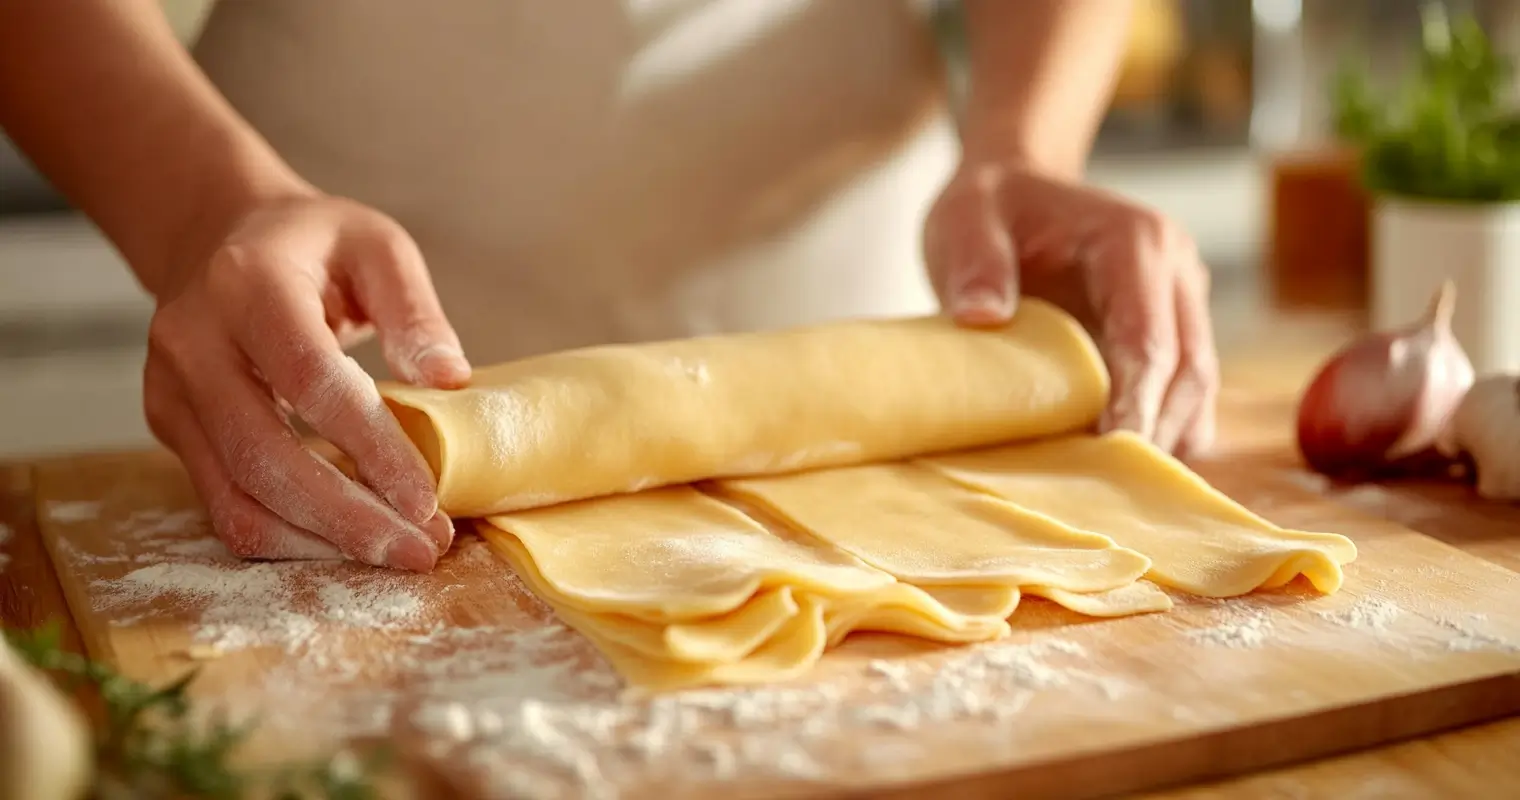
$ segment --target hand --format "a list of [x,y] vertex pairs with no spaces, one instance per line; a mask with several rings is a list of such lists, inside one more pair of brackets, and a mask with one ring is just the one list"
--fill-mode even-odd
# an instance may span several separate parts
[[1077,317],[1094,334],[1113,380],[1113,392],[1099,430],[1129,429],[1167,450],[1185,456],[1204,453],[1212,443],[1219,375],[1208,305],[1209,279],[1191,238],[1163,216],[1099,190],[1038,172],[1011,158],[964,164],[927,216],[924,247],[931,278],[943,304],[958,321],[972,325],[1001,324],[1011,316],[1020,293],[1052,301]]
[[[266,204],[244,215],[209,255],[166,275],[153,288],[159,303],[151,324],[145,376],[145,411],[153,433],[181,458],[222,542],[241,557],[276,559],[344,556],[367,563],[427,572],[452,542],[452,524],[439,510],[429,467],[383,404],[374,383],[342,349],[376,328],[389,367],[401,380],[443,388],[459,387],[469,379],[469,366],[441,310],[419,251],[399,225],[376,211],[339,198],[304,196]],[[306,447],[288,420],[291,412],[352,459],[363,486]]]

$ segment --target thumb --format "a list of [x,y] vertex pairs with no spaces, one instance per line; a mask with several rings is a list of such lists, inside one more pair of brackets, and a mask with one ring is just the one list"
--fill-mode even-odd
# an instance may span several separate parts
[[409,236],[397,227],[393,231],[379,236],[375,231],[356,232],[345,244],[355,263],[351,276],[359,303],[374,325],[385,360],[396,378],[411,384],[445,389],[462,387],[469,382],[471,368],[462,351],[458,337],[443,312],[421,253]]
[[942,301],[957,322],[970,325],[996,325],[1006,323],[1013,315],[1018,294],[1017,252],[997,202],[997,182],[991,174],[984,173],[966,180],[943,196],[935,208],[926,237],[926,257]]

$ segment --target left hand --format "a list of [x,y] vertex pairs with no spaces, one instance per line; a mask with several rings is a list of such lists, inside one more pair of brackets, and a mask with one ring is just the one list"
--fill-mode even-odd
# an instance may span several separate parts
[[1100,432],[1126,428],[1183,457],[1204,453],[1212,443],[1219,372],[1208,304],[1209,278],[1192,239],[1174,223],[1158,213],[1095,188],[1037,170],[1014,158],[966,162],[951,180],[926,218],[924,248],[931,279],[943,305],[961,324],[998,325],[1012,316],[1019,295],[1038,297],[1062,307],[1081,321],[1096,338],[1114,383],[1110,403],[1100,422]]

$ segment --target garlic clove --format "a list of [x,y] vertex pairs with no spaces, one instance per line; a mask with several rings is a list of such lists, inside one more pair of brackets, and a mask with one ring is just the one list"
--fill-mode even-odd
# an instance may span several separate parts
[[87,796],[94,773],[92,740],[86,719],[46,676],[23,661],[6,642],[0,639],[0,797],[33,800],[75,800]]
[[[1388,460],[1401,459],[1433,447],[1475,378],[1474,368],[1451,329],[1456,297],[1455,285],[1448,279],[1440,288],[1425,317],[1409,339],[1409,347],[1401,354],[1405,361],[1404,366],[1421,381],[1407,429],[1387,453]],[[1422,355],[1426,360],[1424,364],[1419,363]]]
[[1486,376],[1476,381],[1466,394],[1443,435],[1443,447],[1469,457],[1476,475],[1475,490],[1481,498],[1497,501],[1520,501],[1520,376],[1499,374]]

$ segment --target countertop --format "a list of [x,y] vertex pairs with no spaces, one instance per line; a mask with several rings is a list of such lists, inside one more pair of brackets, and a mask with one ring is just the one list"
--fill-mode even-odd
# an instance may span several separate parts
[[[1492,797],[1520,787],[1520,765],[1513,757],[1520,749],[1520,720],[1508,720],[1315,762],[1149,795],[1174,800],[1214,797],[1274,798],[1323,796],[1397,798],[1436,797]],[[1237,318],[1221,338],[1228,342],[1223,403],[1231,412],[1221,417],[1221,458],[1246,457],[1281,462],[1285,475],[1298,467],[1285,421],[1304,377],[1321,356],[1349,332],[1347,320],[1319,315],[1290,319],[1265,313],[1253,319]],[[1520,522],[1520,512],[1509,506],[1480,503],[1461,485],[1337,486],[1299,471],[1297,481],[1332,502],[1391,520],[1505,568],[1520,571],[1520,536],[1494,536],[1495,521]],[[0,578],[0,610],[7,625],[27,625],[65,609],[47,557],[31,524],[30,465],[20,462],[0,472],[0,519],[13,535],[0,549],[11,561]],[[1490,534],[1475,535],[1480,519]]]

